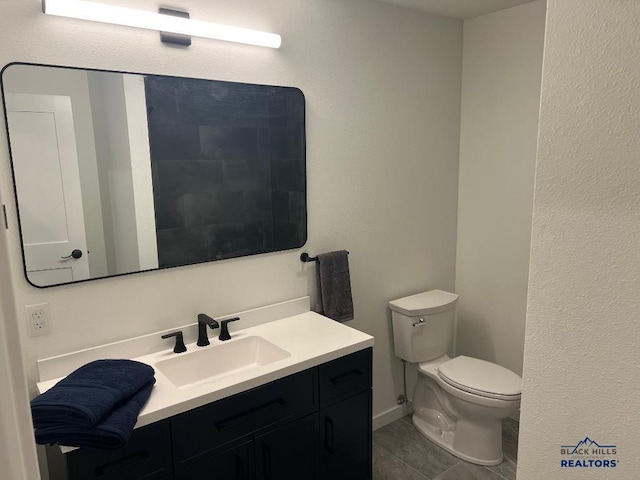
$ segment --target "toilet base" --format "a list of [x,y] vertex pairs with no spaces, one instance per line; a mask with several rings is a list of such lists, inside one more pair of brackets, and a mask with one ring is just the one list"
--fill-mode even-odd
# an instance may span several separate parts
[[419,432],[428,439],[455,456],[469,462],[484,466],[493,466],[502,463],[503,457],[501,447],[499,457],[492,459],[481,459],[470,456],[459,451],[454,448],[455,443],[455,430],[445,430],[434,426],[414,414],[412,416],[412,422]]

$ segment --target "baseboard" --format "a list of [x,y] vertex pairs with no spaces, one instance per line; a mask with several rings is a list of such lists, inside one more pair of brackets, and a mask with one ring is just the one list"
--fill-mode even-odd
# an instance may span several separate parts
[[407,415],[411,413],[412,409],[410,405],[399,405],[373,417],[373,429],[374,431]]

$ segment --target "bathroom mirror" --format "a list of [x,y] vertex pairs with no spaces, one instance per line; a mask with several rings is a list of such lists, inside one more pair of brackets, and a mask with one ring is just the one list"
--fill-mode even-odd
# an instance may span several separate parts
[[36,288],[301,247],[306,239],[305,103],[303,93],[297,88],[16,63],[6,66],[2,72],[2,87],[26,278]]

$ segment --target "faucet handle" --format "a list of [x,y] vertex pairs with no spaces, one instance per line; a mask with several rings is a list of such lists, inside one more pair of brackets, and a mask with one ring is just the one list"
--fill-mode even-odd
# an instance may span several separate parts
[[236,317],[234,318],[223,320],[221,322],[221,331],[219,336],[219,340],[223,341],[231,339],[231,337],[228,330],[228,323],[240,320],[240,317]]
[[183,331],[178,331],[163,335],[162,336],[163,339],[167,339],[175,336],[176,340],[174,350],[175,353],[181,353],[187,351],[187,349],[184,343],[183,336]]

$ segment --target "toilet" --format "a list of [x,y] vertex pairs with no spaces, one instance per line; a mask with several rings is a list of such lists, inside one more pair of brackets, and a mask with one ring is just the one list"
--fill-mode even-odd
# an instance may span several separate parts
[[502,447],[502,419],[519,409],[521,396],[521,377],[501,366],[482,360],[465,356],[450,358],[447,353],[453,341],[455,311],[458,295],[440,290],[433,290],[388,302],[391,310],[395,355],[410,363],[417,364],[418,377],[413,398],[413,423],[422,434],[457,457],[476,464],[488,466],[500,464],[503,458]]

